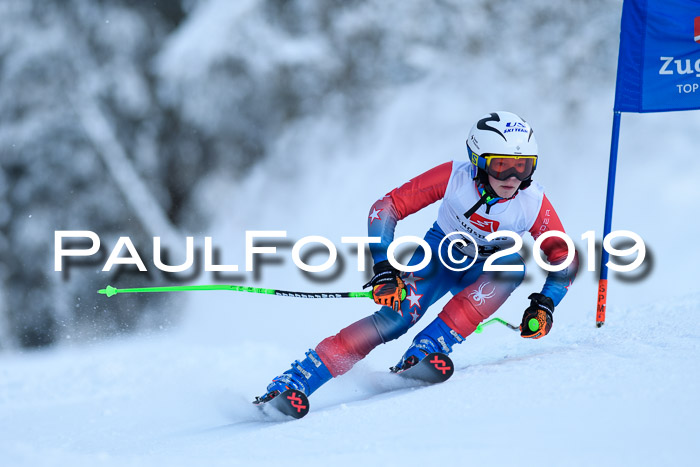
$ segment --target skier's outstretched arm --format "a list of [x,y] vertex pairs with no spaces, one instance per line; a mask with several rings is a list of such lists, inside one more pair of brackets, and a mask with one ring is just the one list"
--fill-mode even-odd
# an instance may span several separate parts
[[[553,271],[549,272],[543,288],[540,293],[552,299],[554,307],[558,305],[566,294],[576,275],[579,267],[578,253],[575,251],[573,260],[570,265],[560,271]],[[547,231],[553,231],[566,232],[557,214],[548,198],[544,194],[542,205],[536,220],[530,230],[534,240]],[[568,253],[568,248],[564,240],[556,237],[552,237],[541,243],[541,250],[545,254],[547,262],[553,265],[560,264],[566,260]]]
[[443,198],[445,194],[452,169],[452,162],[447,162],[429,170],[390,192],[382,198],[375,202],[370,209],[368,219],[368,236],[381,237],[381,243],[370,244],[370,249],[375,264],[387,260],[387,248],[394,238],[395,227],[398,221]]
[[[576,275],[579,266],[578,253],[575,251],[573,261],[565,268],[559,271],[550,271],[540,293],[534,293],[529,296],[531,303],[524,313],[521,325],[521,337],[537,339],[544,336],[550,331],[553,321],[553,312],[566,294]],[[539,213],[530,231],[535,240],[544,233],[550,231],[559,231],[564,233],[564,228],[558,216],[551,203],[545,195]],[[555,265],[563,263],[568,257],[568,248],[565,241],[556,237],[552,237],[542,242],[541,248],[550,264]],[[537,320],[537,325],[530,327],[531,320]]]

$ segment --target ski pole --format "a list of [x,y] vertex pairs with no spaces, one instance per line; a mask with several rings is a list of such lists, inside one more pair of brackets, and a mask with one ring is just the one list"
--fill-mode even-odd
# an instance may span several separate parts
[[[104,289],[98,290],[98,293],[103,294],[109,297],[117,294],[126,293],[161,292],[186,291],[203,290],[222,290],[254,293],[301,298],[350,298],[363,297],[372,298],[372,292],[324,292],[314,293],[289,291],[232,285],[209,285],[187,286],[150,287],[144,288],[130,288],[118,289],[109,285]],[[403,289],[402,298],[405,298],[405,291]]]
[[[474,332],[478,334],[479,333],[483,332],[483,327],[495,323],[500,323],[504,325],[510,329],[516,331],[520,330],[519,326],[513,325],[502,319],[496,317],[489,320],[478,325],[477,326]],[[537,327],[539,327],[539,323],[535,320],[533,320],[537,323]],[[532,329],[532,323],[530,323],[531,331]],[[532,330],[536,331],[537,329]]]

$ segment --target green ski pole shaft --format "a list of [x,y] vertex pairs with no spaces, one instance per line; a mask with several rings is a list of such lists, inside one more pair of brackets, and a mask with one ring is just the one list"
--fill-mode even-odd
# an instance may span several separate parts
[[513,325],[502,319],[498,318],[493,318],[489,320],[478,325],[474,332],[478,334],[479,333],[483,332],[483,327],[495,323],[499,323],[504,325],[510,329],[516,331],[520,330],[519,326]]
[[232,285],[209,285],[187,286],[152,287],[140,288],[130,288],[118,289],[109,285],[104,289],[98,290],[98,293],[106,295],[108,297],[118,294],[127,293],[142,293],[165,292],[208,290],[219,290],[243,292],[255,293],[300,298],[372,298],[372,292],[320,292],[316,293],[289,291],[282,290],[261,288]]

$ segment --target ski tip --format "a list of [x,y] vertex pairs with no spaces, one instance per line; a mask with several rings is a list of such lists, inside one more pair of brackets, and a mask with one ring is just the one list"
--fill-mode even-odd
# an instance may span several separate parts
[[300,419],[309,413],[310,405],[307,396],[302,392],[297,390],[289,389],[271,399],[265,402],[259,399],[257,399],[252,403],[260,407],[267,406],[275,408],[278,412],[296,419]]
[[403,377],[424,381],[430,383],[439,383],[448,380],[454,372],[454,365],[450,358],[445,354],[436,352],[428,354],[416,364],[402,371],[398,371],[397,374]]
[[427,360],[429,365],[431,365],[433,370],[440,380],[444,381],[450,378],[454,372],[454,365],[451,359],[446,354],[438,353],[433,353],[426,356],[425,360]]

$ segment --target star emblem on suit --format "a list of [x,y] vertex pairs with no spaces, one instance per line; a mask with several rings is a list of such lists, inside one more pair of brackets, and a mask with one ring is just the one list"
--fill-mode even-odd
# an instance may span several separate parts
[[375,219],[380,220],[381,220],[379,213],[384,210],[383,209],[379,209],[373,208],[373,210],[371,214],[369,216],[370,222],[370,226]]
[[417,292],[417,288],[416,283],[417,281],[424,280],[422,278],[415,276],[413,272],[411,272],[403,277],[403,281],[407,286],[412,288],[413,290]]
[[419,309],[423,309],[422,308],[419,301],[422,297],[424,295],[420,294],[416,294],[414,290],[411,290],[410,294],[405,299],[409,300],[410,304],[409,309],[417,305]]

